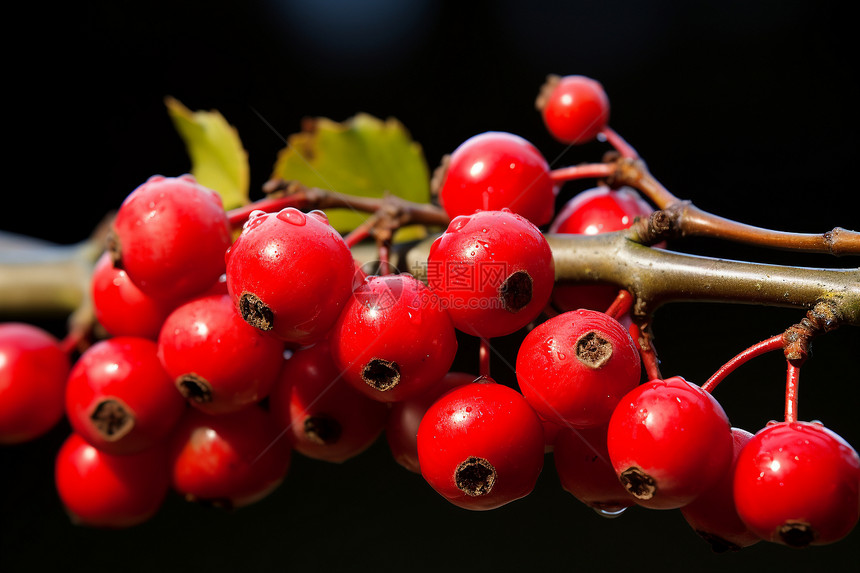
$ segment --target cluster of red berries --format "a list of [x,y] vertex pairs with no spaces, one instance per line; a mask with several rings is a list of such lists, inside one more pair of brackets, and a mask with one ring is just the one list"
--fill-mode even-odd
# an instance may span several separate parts
[[[65,415],[73,430],[56,457],[56,486],[61,500],[75,522],[99,527],[127,527],[153,517],[170,489],[188,499],[236,508],[263,499],[286,478],[292,453],[338,463],[360,454],[384,433],[394,458],[456,506],[477,510],[494,509],[531,493],[550,450],[563,487],[582,502],[609,517],[631,506],[681,510],[693,528],[721,547],[745,547],[762,539],[795,546],[829,543],[848,535],[860,515],[860,459],[850,445],[818,423],[773,423],[754,435],[731,426],[725,412],[710,393],[680,377],[643,381],[640,352],[626,317],[607,314],[616,289],[556,284],[552,253],[540,225],[555,233],[600,233],[625,228],[652,209],[634,190],[600,187],[580,193],[556,214],[557,185],[543,156],[527,141],[510,133],[488,132],[467,140],[450,155],[438,197],[452,221],[429,250],[425,283],[406,273],[365,276],[346,243],[321,211],[253,211],[236,236],[217,194],[188,177],[153,177],[127,196],[116,214],[107,250],[96,266],[91,287],[96,317],[110,336],[91,345],[76,360],[49,334],[26,324],[0,324],[0,443],[21,443],[43,434]],[[541,100],[546,128],[563,143],[591,141],[608,128],[609,102],[599,83],[580,75],[549,81]],[[484,340],[525,331],[516,359],[517,388],[451,369],[458,350],[458,331]],[[549,304],[559,312],[541,321]]]

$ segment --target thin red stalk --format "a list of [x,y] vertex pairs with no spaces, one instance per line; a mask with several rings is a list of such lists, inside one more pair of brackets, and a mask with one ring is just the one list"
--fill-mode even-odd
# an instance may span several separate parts
[[785,422],[790,423],[797,422],[799,381],[800,367],[792,361],[787,361],[786,391],[785,394]]
[[65,337],[60,340],[59,345],[60,349],[67,355],[71,357],[76,352],[80,350],[86,340],[88,333],[88,329],[81,327],[71,327],[68,331]]
[[490,353],[491,355],[489,340],[484,337],[480,338],[479,357],[479,375],[482,376],[490,377]]
[[378,274],[382,276],[390,273],[390,244],[384,241],[380,241],[377,246],[379,263],[379,269]]
[[277,198],[265,198],[254,202],[247,205],[230,210],[227,213],[229,223],[234,230],[241,228],[251,213],[256,210],[261,210],[267,212],[275,212],[288,207],[298,207],[303,201],[302,197],[292,196],[285,196]]
[[605,136],[608,143],[623,157],[630,159],[638,159],[639,155],[637,151],[622,137],[614,130],[607,125],[600,133]]
[[550,178],[557,183],[561,183],[572,180],[587,178],[603,178],[611,176],[615,173],[615,166],[611,164],[600,163],[596,164],[586,164],[566,167],[550,170]]
[[363,240],[369,237],[371,234],[372,229],[376,219],[372,217],[367,219],[361,224],[346,235],[344,239],[348,247],[351,248]]
[[662,379],[662,375],[659,366],[659,361],[652,343],[649,336],[647,340],[642,337],[640,328],[633,322],[629,328],[630,333],[633,339],[639,343],[639,351],[642,362],[649,380],[653,380]]
[[633,303],[633,297],[629,291],[621,289],[615,299],[605,313],[616,320],[620,320],[621,317],[629,311]]
[[702,389],[708,392],[712,392],[721,381],[737,368],[751,359],[773,350],[778,350],[783,348],[783,335],[781,334],[767,339],[756,344],[744,350],[726,363],[702,385]]

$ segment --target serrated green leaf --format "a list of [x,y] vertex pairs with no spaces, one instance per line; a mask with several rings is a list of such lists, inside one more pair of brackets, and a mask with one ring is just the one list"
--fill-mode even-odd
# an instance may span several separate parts
[[167,97],[165,101],[171,120],[184,142],[191,161],[191,173],[200,184],[219,193],[227,210],[247,204],[249,200],[249,170],[248,157],[235,128],[231,126],[218,111],[191,111],[175,98]]
[[[303,131],[290,136],[286,147],[278,154],[272,177],[298,181],[308,186],[327,189],[350,195],[369,197],[381,197],[387,192],[415,202],[426,203],[430,201],[429,171],[421,146],[412,140],[406,128],[396,119],[381,120],[368,114],[360,113],[341,124],[326,118],[317,118],[306,122]],[[326,212],[333,227],[342,233],[348,232],[365,220],[368,214],[342,209],[331,209]],[[396,235],[396,241],[422,237],[422,228],[404,228]]]

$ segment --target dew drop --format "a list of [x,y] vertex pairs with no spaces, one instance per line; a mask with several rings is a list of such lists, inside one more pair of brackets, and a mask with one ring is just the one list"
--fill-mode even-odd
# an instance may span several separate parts
[[602,508],[594,507],[592,508],[599,516],[609,519],[614,519],[622,515],[626,511],[627,507],[616,508],[618,509],[610,508]]
[[277,214],[277,218],[282,221],[298,226],[302,226],[306,224],[307,219],[306,215],[297,209],[288,207],[282,210]]

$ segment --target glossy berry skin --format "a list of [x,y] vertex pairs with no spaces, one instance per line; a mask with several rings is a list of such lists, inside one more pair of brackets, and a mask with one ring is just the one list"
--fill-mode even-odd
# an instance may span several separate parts
[[63,394],[70,366],[69,358],[61,348],[58,340],[47,331],[30,324],[14,322],[0,323],[0,444],[15,444],[27,442],[42,436],[59,423],[64,413]]
[[284,341],[307,345],[322,339],[333,325],[351,294],[355,265],[349,248],[321,211],[305,213],[293,208],[286,208],[277,213],[267,214],[261,211],[253,212],[227,255],[227,287],[242,317],[254,327],[268,332]]
[[615,516],[629,506],[634,505],[634,499],[619,481],[610,461],[607,445],[607,428],[605,425],[586,429],[561,428],[554,441],[553,456],[556,471],[563,489],[580,501],[605,516]]
[[188,501],[201,502],[224,508],[240,508],[261,500],[277,488],[286,476],[291,462],[290,440],[279,431],[266,411],[255,405],[239,411],[213,416],[193,408],[188,410],[168,441],[168,456],[172,488]]
[[544,459],[544,438],[542,425],[534,411],[516,390],[485,378],[478,382],[462,385],[444,394],[426,412],[419,426],[417,437],[417,450],[422,475],[432,488],[454,505],[470,510],[490,510],[526,496],[532,491],[542,468]]
[[384,429],[389,413],[388,406],[357,391],[342,378],[341,371],[334,365],[328,340],[323,340],[312,346],[298,349],[286,361],[269,397],[269,410],[278,427],[288,435],[292,442],[294,450],[310,458],[336,463],[341,463],[362,453],[374,443]]
[[739,454],[753,436],[750,432],[737,428],[732,428],[733,444],[733,460],[728,469],[711,488],[701,494],[693,501],[680,509],[681,513],[692,529],[710,544],[715,552],[738,550],[761,541],[760,537],[751,531],[741,520],[736,511],[733,492],[734,472]]
[[91,285],[91,294],[95,316],[101,326],[112,336],[135,336],[156,340],[164,320],[176,304],[151,297],[139,289],[129,278],[125,271],[115,267],[109,253],[105,252],[98,260],[94,266]]
[[65,392],[66,413],[73,430],[95,447],[104,452],[116,455],[134,454],[149,448],[166,439],[177,423],[186,407],[186,402],[176,390],[171,379],[164,370],[157,355],[157,344],[152,340],[134,337],[116,337],[97,342],[81,355],[71,370]]
[[593,79],[579,75],[550,78],[544,87],[538,104],[545,126],[553,137],[564,144],[582,144],[593,140],[608,124],[610,112],[610,103],[602,84]]
[[829,544],[842,539],[854,528],[860,515],[860,460],[856,451],[841,437],[817,422],[770,423],[751,439],[740,453],[734,473],[734,499],[740,519],[755,533],[768,541],[798,547]]
[[561,314],[549,319],[536,327],[527,334],[519,348],[516,363],[516,374],[520,389],[533,408],[546,420],[579,428],[592,427],[607,424],[620,399],[639,384],[641,371],[638,349],[628,332],[617,320],[599,311],[582,309]]
[[196,298],[177,307],[165,320],[158,339],[158,356],[165,370],[174,382],[178,390],[195,408],[213,414],[235,411],[257,402],[267,396],[283,364],[284,343],[247,324],[238,313],[229,294],[216,294]]
[[360,392],[376,400],[387,402],[394,402],[422,392],[445,375],[453,362],[458,346],[454,325],[447,311],[434,303],[429,288],[410,274],[371,276],[355,290],[345,306],[329,337],[334,362],[346,381]]
[[443,394],[456,387],[474,382],[477,376],[461,372],[449,372],[443,378],[420,394],[392,404],[385,431],[387,443],[393,457],[398,464],[411,472],[420,474],[420,466],[417,449],[417,435],[420,422],[428,408]]
[[219,194],[199,184],[189,175],[173,178],[158,175],[152,177],[129,194],[121,205],[113,222],[110,249],[117,263],[140,289],[150,296],[169,301],[177,301],[206,291],[224,272],[224,255],[232,241],[231,229]]
[[434,303],[447,309],[457,329],[471,335],[489,338],[510,334],[525,326],[539,315],[549,300],[554,282],[554,265],[549,245],[540,230],[527,219],[506,209],[498,211],[480,211],[468,216],[459,216],[453,219],[444,233],[435,240],[428,255],[427,278],[434,295]]
[[549,176],[550,169],[543,155],[528,141],[519,136],[505,132],[492,131],[476,135],[463,142],[450,156],[443,182],[439,190],[440,203],[450,218],[462,215],[470,215],[477,210],[497,210],[508,208],[539,226],[549,223],[554,213],[557,188]]
[[57,455],[55,462],[55,482],[59,498],[74,524],[98,528],[114,529],[127,528],[146,522],[158,512],[169,490],[169,478],[166,453],[163,444],[135,454],[118,456],[105,453],[92,446],[79,435],[72,433],[64,442]]
[[733,439],[727,416],[721,406],[708,392],[676,375],[664,380],[656,380],[640,385],[623,397],[610,419],[607,434],[607,446],[614,469],[628,491],[635,496],[637,504],[654,509],[675,509],[686,505],[712,486],[728,469],[732,461]]
[[[631,226],[638,217],[648,217],[653,210],[649,204],[634,190],[630,188],[612,189],[607,186],[599,186],[576,194],[561,208],[549,228],[549,233],[592,235],[622,230]],[[618,292],[618,287],[610,285],[596,284],[570,285],[560,283],[553,289],[552,302],[561,312],[583,308],[604,311],[612,304]]]

